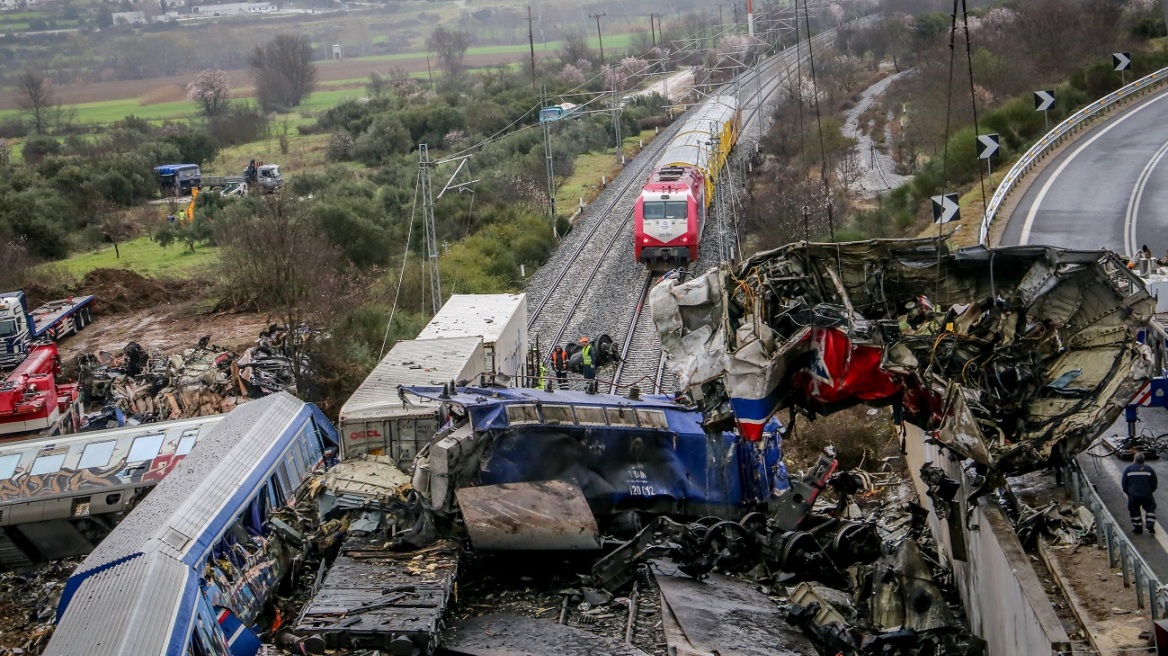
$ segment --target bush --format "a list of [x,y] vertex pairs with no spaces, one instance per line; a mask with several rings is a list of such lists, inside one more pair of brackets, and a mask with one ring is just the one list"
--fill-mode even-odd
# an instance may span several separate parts
[[356,145],[354,139],[347,133],[341,132],[333,135],[329,140],[326,152],[328,159],[335,162],[351,161],[354,157],[356,152]]
[[34,165],[41,163],[46,157],[60,154],[62,150],[61,144],[54,138],[44,135],[31,135],[25,139],[24,146],[22,151],[24,159],[27,163]]
[[354,144],[353,155],[358,159],[371,166],[378,166],[394,154],[402,154],[410,152],[412,145],[410,135],[400,121],[389,115],[384,115],[377,118],[365,133]]
[[7,139],[24,137],[29,134],[29,126],[17,117],[9,117],[0,121],[0,138],[7,138]]
[[244,144],[259,140],[268,136],[269,132],[269,121],[265,113],[253,104],[244,102],[237,102],[232,104],[226,113],[216,117],[209,122],[209,130],[211,135],[221,147]]

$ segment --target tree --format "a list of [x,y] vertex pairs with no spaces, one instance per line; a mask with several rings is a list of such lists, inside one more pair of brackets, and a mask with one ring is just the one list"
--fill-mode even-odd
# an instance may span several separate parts
[[200,105],[205,116],[212,117],[219,115],[227,108],[233,96],[233,91],[226,73],[217,69],[206,69],[199,73],[196,77],[187,87],[187,95],[188,99]]
[[347,303],[344,280],[337,272],[340,255],[317,229],[308,212],[308,204],[286,200],[282,193],[256,200],[250,198],[235,204],[239,210],[232,219],[222,221],[217,243],[221,244],[221,270],[232,293],[241,301],[253,304],[270,312],[287,327],[290,336],[285,345],[286,355],[290,358],[297,389],[303,393],[308,383],[306,362],[312,343],[290,337],[302,326],[327,323]]
[[280,107],[296,107],[313,92],[317,81],[317,73],[313,60],[313,51],[309,37],[305,35],[281,34],[266,44],[255,46],[248,60],[256,85],[257,97],[262,107],[268,110]]
[[587,36],[583,31],[567,30],[562,33],[562,45],[560,51],[560,60],[566,64],[573,64],[581,60],[591,61],[594,55],[588,44]]
[[17,78],[18,107],[31,117],[35,134],[46,134],[53,108],[56,104],[55,94],[52,89],[51,83],[45,75],[39,70],[30,67],[24,69]]
[[433,31],[427,41],[427,47],[437,54],[440,66],[452,80],[459,77],[464,71],[464,56],[474,38],[470,33],[460,30],[449,30],[443,27],[439,27]]
[[98,8],[97,23],[99,28],[107,28],[112,27],[114,23],[112,13],[113,13],[107,4],[103,4]]

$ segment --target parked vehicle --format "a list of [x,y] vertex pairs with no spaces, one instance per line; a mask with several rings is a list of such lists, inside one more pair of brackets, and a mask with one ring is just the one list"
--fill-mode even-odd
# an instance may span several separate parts
[[33,344],[42,340],[55,341],[80,331],[91,322],[93,313],[96,309],[95,297],[90,295],[50,301],[30,311],[26,294],[22,291],[0,293],[0,369],[8,369],[17,365],[27,357]]
[[82,415],[79,387],[77,383],[59,383],[60,360],[56,345],[51,343],[34,345],[26,358],[0,382],[0,437],[11,438],[19,434],[36,432],[46,435],[55,435],[74,432],[79,429]]
[[199,166],[195,164],[171,164],[154,167],[153,169],[158,181],[163,196],[171,196],[190,195],[192,189],[200,187],[202,183],[202,174]]
[[568,102],[557,105],[552,105],[541,109],[539,117],[540,123],[547,123],[566,118],[573,118],[583,116],[579,109],[579,105]]

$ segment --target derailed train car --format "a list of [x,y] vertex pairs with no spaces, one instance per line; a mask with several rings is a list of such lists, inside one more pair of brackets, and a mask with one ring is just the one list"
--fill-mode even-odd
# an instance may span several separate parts
[[86,554],[151,490],[222,420],[223,415],[204,417],[0,444],[0,565],[17,569],[45,561]]
[[231,412],[79,566],[66,583],[58,608],[58,624],[44,654],[55,656],[136,656],[162,654],[170,656],[227,656],[258,651],[259,641],[248,628],[290,565],[298,536],[279,532],[272,517],[287,508],[314,470],[331,464],[339,436],[320,410],[283,392],[242,405]]
[[[454,511],[455,494],[467,488],[553,481],[567,482],[579,489],[592,514],[603,522],[630,510],[693,517],[742,514],[750,504],[767,502],[790,487],[781,457],[781,439],[777,431],[768,432],[766,439],[751,444],[730,433],[707,436],[700,411],[658,396],[635,400],[613,395],[516,389],[405,387],[405,393],[440,403],[446,424],[420,455],[414,471],[414,487],[438,513]],[[460,496],[459,508],[465,513],[468,506]]]
[[937,440],[962,457],[974,460],[982,474],[1014,474],[1067,463],[1112,423],[1151,373],[1152,356],[1139,337],[1149,325],[1155,305],[1142,282],[1110,251],[1073,251],[1041,246],[949,250],[940,239],[914,239],[828,244],[798,243],[755,255],[734,269],[726,265],[690,281],[664,280],[650,294],[653,316],[672,370],[707,408],[731,407],[743,435],[756,440],[763,422],[781,408],[794,407],[814,416],[860,403],[891,404],[902,418],[933,432]]
[[709,205],[713,198],[718,177],[736,143],[741,127],[741,113],[735,96],[722,95],[710,98],[691,114],[672,139],[656,164],[634,206],[634,251],[637,260],[654,268],[668,268],[697,260],[700,240]]

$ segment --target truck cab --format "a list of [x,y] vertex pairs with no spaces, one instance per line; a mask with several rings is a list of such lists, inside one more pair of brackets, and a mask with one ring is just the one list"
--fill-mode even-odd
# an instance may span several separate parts
[[269,193],[275,192],[281,188],[283,184],[283,180],[279,169],[279,165],[273,164],[264,164],[257,167],[257,183],[262,190]]
[[11,367],[23,360],[27,352],[30,340],[31,318],[28,314],[23,292],[7,292],[0,295],[0,367],[6,368]]
[[0,369],[7,369],[17,365],[27,357],[34,343],[43,340],[54,341],[78,332],[91,322],[96,305],[94,296],[81,296],[47,302],[33,310],[29,308],[24,291],[0,292]]
[[201,186],[202,180],[200,167],[195,164],[172,164],[154,167],[154,172],[163,195],[190,195],[191,189]]

